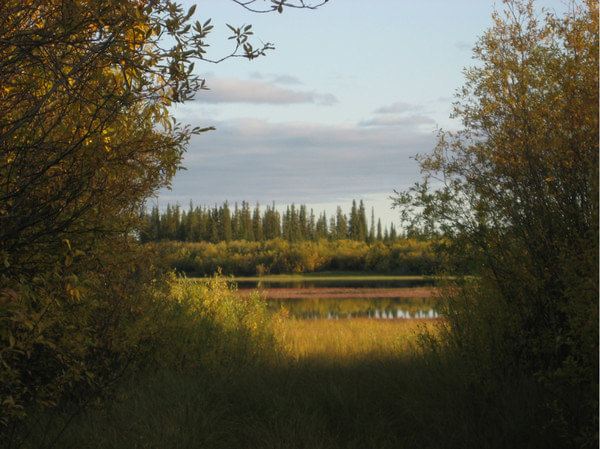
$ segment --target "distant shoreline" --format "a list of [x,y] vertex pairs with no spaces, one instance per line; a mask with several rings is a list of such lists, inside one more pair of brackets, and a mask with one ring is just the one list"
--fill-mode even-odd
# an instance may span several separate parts
[[[443,277],[424,275],[394,275],[372,274],[345,272],[318,272],[316,273],[288,274],[281,274],[258,276],[224,276],[229,280],[236,282],[267,282],[271,283],[284,282],[299,282],[306,281],[317,282],[340,281],[430,281],[438,279],[451,279],[448,277]],[[189,277],[185,279],[195,281],[208,281],[212,277]]]

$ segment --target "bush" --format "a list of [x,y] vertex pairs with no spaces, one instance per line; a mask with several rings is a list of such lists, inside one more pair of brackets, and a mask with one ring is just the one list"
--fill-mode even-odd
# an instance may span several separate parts
[[[23,434],[25,422],[31,415],[53,409],[77,411],[83,405],[106,393],[114,381],[124,374],[127,369],[143,358],[148,343],[152,337],[151,325],[156,304],[167,292],[165,284],[155,277],[158,273],[148,262],[147,253],[135,251],[135,247],[120,247],[119,255],[98,252],[93,259],[73,250],[66,241],[62,265],[57,265],[53,273],[41,273],[30,281],[2,279],[5,287],[0,296],[0,309],[2,360],[0,367],[0,441],[8,446],[18,443],[19,435]],[[110,263],[116,258],[122,263]]]
[[[77,304],[47,307],[52,300],[41,296],[42,290],[28,296],[23,292],[18,303],[20,307],[45,304],[48,311],[39,323],[38,333],[14,332],[27,326],[27,320],[13,328],[15,342],[4,359],[6,363],[2,368],[2,392],[8,400],[3,402],[3,427],[11,426],[3,446],[45,447],[60,436],[63,428],[77,415],[97,402],[104,408],[118,390],[140,378],[151,379],[157,372],[162,376],[219,376],[226,372],[251,371],[279,360],[273,330],[276,320],[267,310],[266,303],[257,295],[241,298],[236,295],[235,288],[219,275],[205,282],[195,282],[170,275],[163,277],[143,292],[139,290],[114,302],[121,303],[120,309],[111,308],[110,313],[120,324],[107,326],[107,311],[99,301],[94,309],[82,295]],[[25,316],[15,308],[12,318],[37,316],[29,310]]]
[[359,271],[382,272],[411,275],[433,275],[440,265],[438,255],[432,242],[407,239],[391,243],[378,242],[371,244],[350,240],[329,241],[325,240],[296,242],[292,243],[279,239],[262,242],[237,241],[214,243],[204,242],[190,243],[173,241],[146,244],[157,252],[162,260],[178,272],[191,276],[209,276],[221,269],[225,275],[251,275],[329,271]]

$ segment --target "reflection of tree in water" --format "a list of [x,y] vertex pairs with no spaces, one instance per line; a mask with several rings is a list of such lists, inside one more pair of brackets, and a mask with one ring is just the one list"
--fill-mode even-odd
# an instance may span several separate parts
[[291,316],[299,318],[355,317],[367,317],[380,319],[391,318],[437,318],[436,304],[434,299],[430,298],[367,298],[361,299],[351,298],[347,299],[317,298],[299,299],[270,301],[270,307],[274,310],[285,308]]
[[304,280],[280,282],[278,281],[240,281],[236,282],[239,288],[256,288],[260,289],[279,288],[301,289],[304,288],[340,288],[344,287],[359,288],[402,288],[435,286],[435,279],[392,280],[387,280],[383,281],[379,280],[373,281],[357,280],[347,279],[345,280],[316,280],[308,281]]

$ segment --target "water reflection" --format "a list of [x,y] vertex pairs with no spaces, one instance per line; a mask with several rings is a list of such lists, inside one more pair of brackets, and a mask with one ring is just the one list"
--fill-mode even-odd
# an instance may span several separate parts
[[436,284],[433,278],[421,279],[402,279],[380,280],[349,279],[323,280],[317,280],[279,281],[237,281],[236,284],[241,289],[246,289],[293,288],[317,288],[340,287],[365,288],[403,288],[433,286]]
[[278,311],[284,309],[287,315],[300,319],[342,319],[363,318],[379,320],[435,319],[440,317],[434,301],[429,298],[388,298],[382,299],[374,298],[352,299],[306,298],[307,299],[273,300],[268,303],[273,311]]
[[270,309],[275,312],[284,310],[287,315],[300,319],[328,319],[333,320],[358,318],[380,320],[436,319],[440,317],[436,302],[431,297],[436,284],[433,278],[419,279],[372,279],[345,277],[334,279],[313,279],[254,281],[242,281],[237,283],[240,293],[245,294],[258,290],[268,301]]
[[413,313],[399,309],[396,311],[390,311],[375,309],[374,313],[370,311],[366,313],[347,313],[345,314],[333,312],[327,312],[326,316],[319,312],[308,312],[292,315],[296,318],[303,319],[321,319],[325,318],[330,320],[337,319],[367,318],[380,320],[399,320],[422,319],[435,319],[440,317],[439,313],[434,309],[424,310],[420,310]]

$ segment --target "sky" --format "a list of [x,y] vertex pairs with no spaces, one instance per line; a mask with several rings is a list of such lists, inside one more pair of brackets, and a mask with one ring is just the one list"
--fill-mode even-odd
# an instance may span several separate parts
[[[455,92],[463,83],[463,69],[476,63],[472,58],[472,46],[491,24],[491,12],[502,3],[485,0],[333,0],[317,10],[284,10],[283,14],[254,14],[227,0],[182,1],[188,7],[197,3],[196,16],[201,21],[211,18],[215,28],[209,39],[209,57],[218,58],[228,53],[232,47],[226,23],[236,26],[252,24],[257,42],[273,42],[276,48],[266,56],[255,60],[231,59],[218,64],[197,63],[195,71],[205,80],[210,90],[199,92],[193,101],[174,108],[173,113],[180,122],[203,127],[214,126],[216,130],[193,137],[183,161],[185,169],[176,175],[171,189],[161,191],[155,200],[162,208],[168,203],[215,205],[225,201],[269,204],[274,201],[279,208],[295,202],[330,213],[339,205],[349,211],[352,199],[363,200],[385,224],[398,221],[389,198],[395,190],[405,189],[419,179],[419,170],[413,157],[433,150],[437,130],[457,129],[461,124],[449,117]],[[544,0],[537,4],[558,11],[564,8],[564,0]]]

